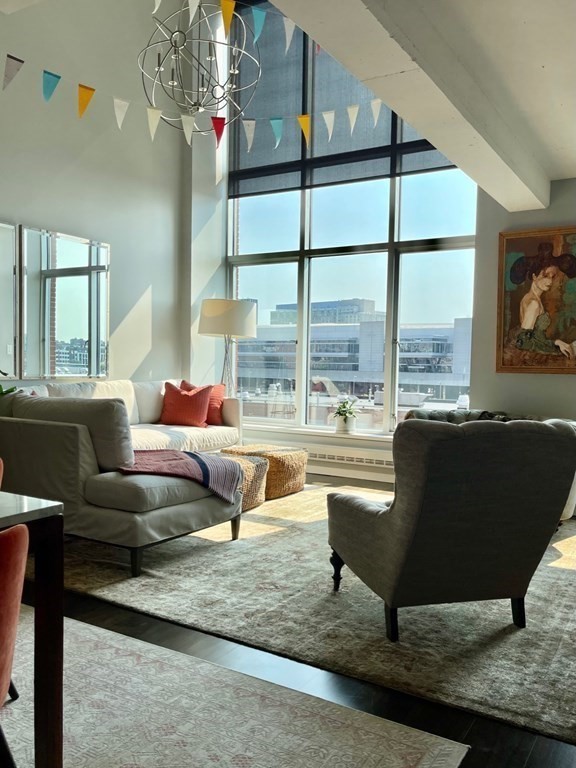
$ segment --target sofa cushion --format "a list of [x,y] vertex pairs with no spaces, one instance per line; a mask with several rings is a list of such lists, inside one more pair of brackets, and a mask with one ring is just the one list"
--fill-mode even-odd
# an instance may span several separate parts
[[233,445],[239,440],[239,431],[234,427],[217,427],[209,426],[205,428],[163,425],[157,424],[141,424],[131,426],[132,438],[132,443],[134,450],[169,449],[199,452],[212,451]]
[[0,417],[11,417],[13,414],[13,406],[16,395],[16,393],[12,393],[0,396]]
[[[148,424],[154,424],[158,422],[160,418],[162,410],[165,387],[166,380],[155,381],[133,382],[135,395],[138,407],[139,415],[139,423]],[[177,385],[177,380],[167,380],[172,384]]]
[[49,395],[47,386],[42,384],[37,384],[32,386],[26,387],[18,387],[18,393],[44,397],[48,397]]
[[[226,395],[226,384],[216,384],[212,386],[206,420],[208,425],[221,426],[223,425],[222,409],[224,400]],[[183,379],[179,387],[185,391],[191,391],[198,388],[198,387]]]
[[123,400],[127,408],[130,424],[136,424],[140,421],[133,383],[129,380],[112,380],[108,381],[89,381],[76,383],[64,382],[47,383],[47,390],[50,397],[84,398],[91,399],[105,399],[118,398]]
[[183,390],[167,381],[165,389],[164,400],[160,423],[167,425],[179,425],[193,427],[207,427],[206,420],[212,386],[208,385],[188,391]]
[[194,501],[213,495],[211,491],[192,480],[188,480],[184,478],[142,474],[127,476],[117,472],[107,472],[88,478],[85,485],[85,497],[88,502],[97,506],[133,512],[144,512],[155,509]]
[[119,398],[102,400],[96,399],[53,397],[32,397],[25,395],[16,395],[13,404],[13,416],[17,418],[80,424],[85,425],[89,430],[97,460],[100,467],[108,470],[132,466],[134,459],[129,421],[125,403]]

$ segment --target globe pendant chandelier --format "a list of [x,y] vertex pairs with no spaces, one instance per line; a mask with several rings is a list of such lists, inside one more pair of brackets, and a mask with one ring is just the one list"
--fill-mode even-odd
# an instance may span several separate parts
[[149,103],[153,107],[162,110],[162,120],[177,128],[183,129],[182,116],[192,116],[192,132],[206,134],[213,131],[212,117],[224,118],[224,126],[239,118],[251,102],[261,75],[261,70],[253,32],[240,14],[233,10],[226,35],[220,4],[193,0],[183,0],[181,8],[163,19],[153,16],[156,27],[146,46],[138,56],[144,90]]

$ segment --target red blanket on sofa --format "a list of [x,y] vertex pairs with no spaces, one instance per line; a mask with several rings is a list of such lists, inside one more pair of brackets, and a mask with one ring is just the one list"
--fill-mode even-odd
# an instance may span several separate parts
[[133,467],[127,468],[121,468],[119,471],[125,474],[151,474],[182,477],[199,483],[227,502],[232,503],[242,479],[242,471],[240,465],[234,461],[215,454],[197,453],[173,450],[134,450],[135,460]]

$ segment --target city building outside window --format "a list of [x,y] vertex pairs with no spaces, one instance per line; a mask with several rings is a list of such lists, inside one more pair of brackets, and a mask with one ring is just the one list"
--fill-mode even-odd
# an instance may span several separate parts
[[107,244],[31,228],[22,228],[23,310],[22,364],[24,378],[61,377],[93,377],[106,376],[108,372],[108,282],[109,248]]
[[[238,342],[237,379],[247,421],[279,422],[314,429],[334,429],[331,415],[343,397],[357,402],[357,434],[387,434],[411,407],[453,408],[469,390],[476,196],[476,185],[382,103],[375,123],[374,95],[298,29],[286,55],[282,17],[266,2],[267,36],[262,39],[263,79],[245,117],[257,121],[250,152],[239,120],[230,134],[229,258],[235,297],[258,301],[258,337]],[[312,129],[309,146],[295,125],[298,113],[310,113]],[[285,130],[277,148],[269,120],[280,116]],[[347,114],[350,104],[359,107],[353,132]],[[334,111],[334,129],[329,138],[324,113]]]

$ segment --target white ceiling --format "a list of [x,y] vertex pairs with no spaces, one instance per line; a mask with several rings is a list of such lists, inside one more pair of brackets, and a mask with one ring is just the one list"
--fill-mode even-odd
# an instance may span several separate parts
[[[548,206],[551,180],[576,177],[576,0],[270,0],[275,5],[358,78],[509,211],[538,209]],[[41,0],[0,0],[0,12],[11,13]]]
[[379,97],[439,149],[509,211],[540,209],[549,205],[550,180],[576,177],[576,4],[575,0],[376,0],[270,0],[370,88]]

